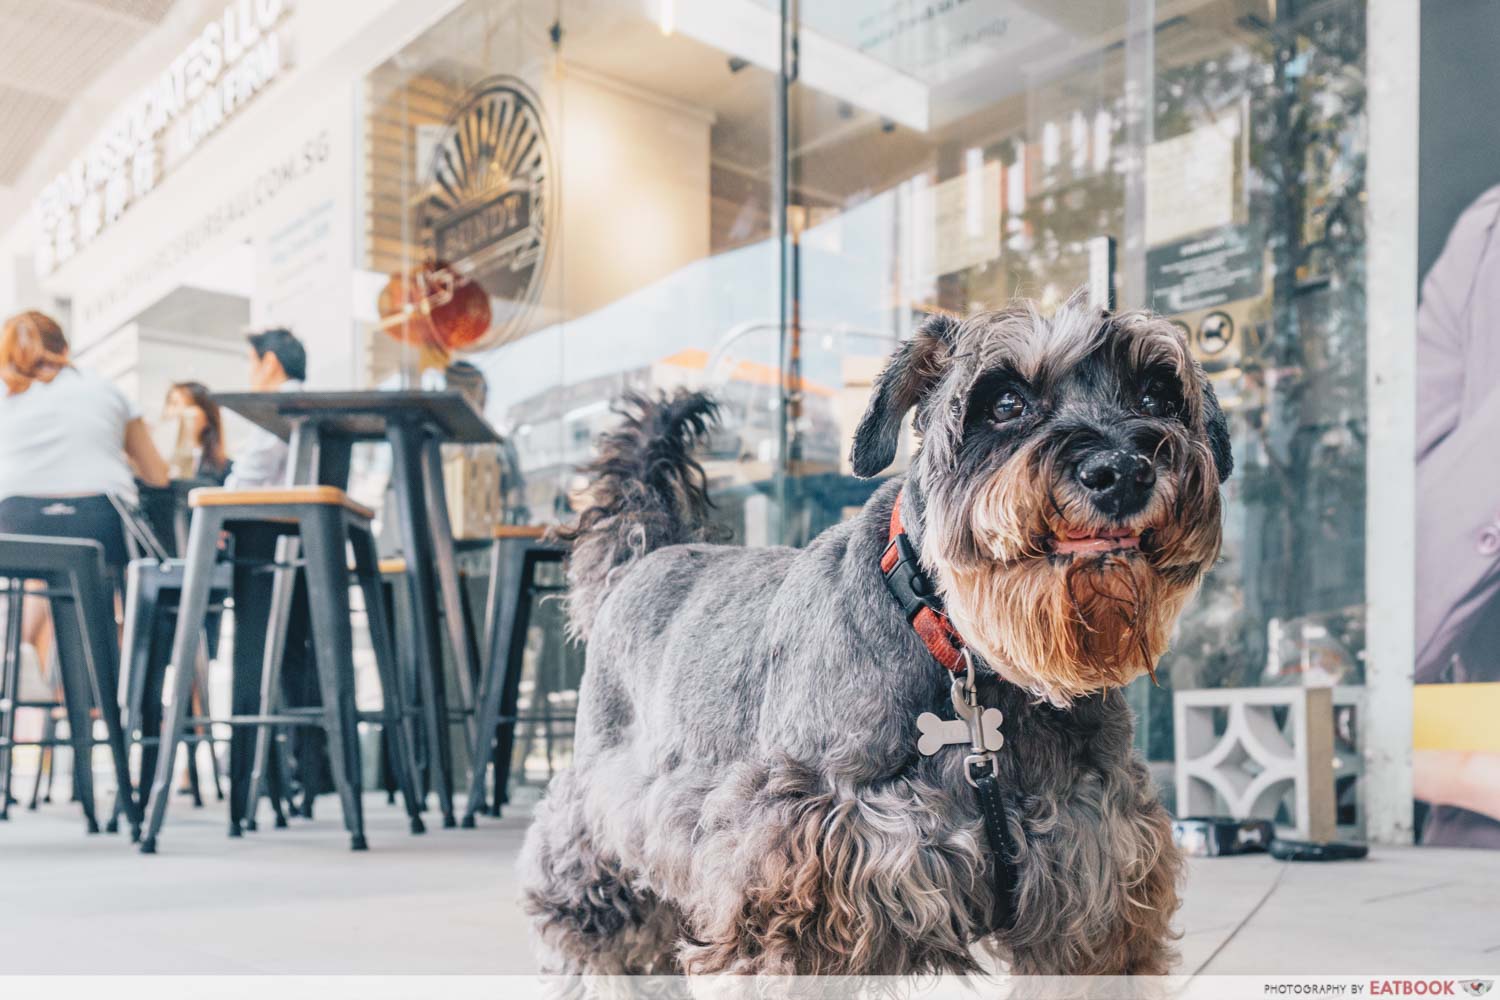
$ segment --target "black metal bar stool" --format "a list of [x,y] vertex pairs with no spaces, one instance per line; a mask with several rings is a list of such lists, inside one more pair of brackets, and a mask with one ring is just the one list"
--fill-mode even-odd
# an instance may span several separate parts
[[[405,559],[398,557],[383,558],[379,564],[387,616],[395,631],[404,703],[407,707],[420,706],[420,695],[415,665],[421,660],[415,649],[414,631],[404,618],[410,614],[405,589],[408,585],[408,569]],[[387,804],[394,803],[397,790],[396,773],[390,762],[392,751],[387,734],[383,730],[380,735],[380,784],[387,794]],[[424,804],[429,791],[426,765],[427,745],[425,740],[414,738],[412,742],[417,771],[418,785]]]
[[[398,775],[413,833],[422,832],[409,735],[390,631],[381,597],[377,556],[370,525],[373,512],[355,503],[337,487],[313,486],[255,490],[201,489],[190,494],[192,513],[182,593],[173,644],[172,663],[179,666],[164,711],[160,752],[141,851],[153,854],[170,797],[176,749],[192,725],[208,722],[261,728],[260,740],[268,739],[266,728],[274,726],[318,726],[326,732],[330,764],[353,850],[365,850],[358,725],[361,720],[382,723],[391,735]],[[311,606],[313,639],[321,708],[270,712],[263,700],[259,714],[195,720],[188,713],[194,663],[218,559],[220,531],[234,532],[239,525],[278,525],[302,550]],[[353,646],[348,589],[351,583],[345,552],[351,546],[355,557],[354,581],[362,588],[383,695],[382,710],[362,716],[355,708]],[[277,561],[278,586],[291,579],[292,567]],[[268,645],[275,644],[275,631],[268,632]]]
[[461,826],[473,829],[477,813],[486,806],[485,777],[489,764],[494,763],[494,795],[489,814],[499,817],[502,804],[508,800],[507,789],[516,724],[520,682],[533,596],[549,588],[538,586],[535,573],[540,564],[563,562],[569,550],[567,544],[549,539],[544,526],[498,525],[495,530],[491,554],[491,579],[485,627],[486,658],[481,678],[469,793]]
[[[139,832],[141,814],[135,803],[117,694],[119,651],[113,589],[105,568],[103,547],[94,540],[0,535],[0,579],[6,580],[7,638],[0,681],[0,818],[8,817],[16,712],[20,708],[19,683],[21,607],[25,580],[42,580],[50,602],[71,745],[74,752],[74,785],[90,833],[99,832],[92,775],[92,748],[100,742],[109,745],[118,785],[134,838]],[[96,708],[108,734],[101,742],[93,737],[93,712]]]
[[[133,548],[141,555],[127,566],[124,593],[125,614],[122,644],[122,683],[126,692],[125,719],[128,743],[141,745],[136,785],[142,798],[149,787],[149,776],[153,773],[160,720],[161,688],[169,656],[184,567],[183,555],[189,528],[188,496],[193,489],[219,485],[211,479],[174,479],[164,488],[137,480],[139,502],[135,508],[117,504]],[[216,656],[229,573],[226,565],[222,581],[216,581],[211,597],[211,613],[206,625],[207,655],[199,655],[193,697],[208,715],[208,662]],[[195,808],[203,805],[198,768],[191,762],[201,748],[207,751],[215,796],[221,802],[225,798],[218,755],[211,729],[196,733],[190,745],[189,789]]]
[[[443,588],[444,599],[438,612],[450,641],[439,660],[430,664],[420,653],[414,610],[413,575],[405,557],[386,558],[380,563],[398,633],[398,648],[408,704],[422,707],[419,718],[425,717],[425,690],[422,674],[441,672],[447,676],[442,686],[446,703],[438,733],[441,740],[449,743],[451,727],[463,724],[462,757],[466,760],[477,739],[477,696],[482,658],[480,651],[482,620],[491,577],[486,556],[494,543],[487,539],[452,539],[450,553],[455,559],[456,585]],[[448,762],[440,771],[429,743],[417,740],[416,753],[423,796],[437,787],[443,773],[461,773],[463,764],[455,746]],[[470,553],[480,557],[470,561],[484,566],[469,571],[460,557]],[[469,597],[477,582],[485,589],[476,601]],[[455,655],[456,642],[467,648],[466,655]],[[436,530],[447,530],[446,512]],[[457,826],[456,818],[450,822],[445,816],[444,826]]]
[[[125,697],[124,721],[128,743],[141,746],[137,785],[140,808],[145,809],[144,797],[157,764],[163,693],[186,566],[184,559],[133,559],[126,569],[125,608],[122,644]],[[189,747],[189,772],[194,805],[202,805],[193,758],[201,747],[208,749],[217,798],[224,799],[210,728],[197,726],[185,739]],[[192,694],[203,707],[203,715],[207,716],[209,636],[205,635],[194,662],[194,686]],[[229,592],[230,564],[217,564],[209,595],[210,611],[221,611]],[[211,625],[217,625],[216,616],[210,614]],[[117,799],[116,814],[122,809]]]

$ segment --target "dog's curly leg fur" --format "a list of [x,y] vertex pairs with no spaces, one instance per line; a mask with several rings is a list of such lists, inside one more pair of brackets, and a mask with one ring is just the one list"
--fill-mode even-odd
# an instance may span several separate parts
[[1012,952],[1012,972],[1022,975],[1165,975],[1177,961],[1170,924],[1179,903],[1177,891],[1184,863],[1172,839],[1169,815],[1154,796],[1144,765],[1135,760],[1117,773],[1084,776],[1067,799],[1038,802],[1021,821],[1027,834],[1022,851],[1021,899],[1016,930],[1008,937]]
[[687,914],[702,941],[683,947],[681,964],[688,973],[866,976],[934,972],[961,973],[978,969],[968,947],[980,929],[973,926],[968,914],[988,910],[988,885],[984,875],[984,850],[977,822],[954,821],[961,814],[948,789],[912,777],[869,787],[835,787],[817,770],[787,760],[766,768],[758,794],[733,806],[733,829],[726,825],[702,841],[702,890]]
[[679,973],[674,951],[681,936],[681,920],[675,909],[641,886],[620,866],[619,860],[601,851],[582,820],[581,804],[574,792],[573,773],[566,773],[555,779],[546,799],[539,806],[519,863],[523,884],[523,907],[533,918],[533,932],[544,973],[552,974],[635,975],[665,975]]

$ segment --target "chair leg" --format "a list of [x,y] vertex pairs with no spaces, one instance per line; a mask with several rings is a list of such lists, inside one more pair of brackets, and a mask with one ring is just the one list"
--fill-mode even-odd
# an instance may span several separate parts
[[[51,748],[44,746],[39,748],[38,765],[34,774],[32,791],[27,806],[28,811],[36,811],[39,806],[45,760]],[[43,741],[47,740],[45,723],[43,733]]]
[[[185,775],[188,785],[187,791],[195,809],[201,809],[203,805],[201,786],[201,779],[198,773],[197,752],[201,742],[201,727],[194,726],[186,743],[186,768]],[[201,711],[195,697],[190,715],[197,716]]]
[[156,773],[148,803],[146,829],[140,848],[142,853],[155,853],[157,837],[171,798],[171,782],[176,754],[191,697],[194,675],[193,665],[202,639],[202,628],[215,566],[221,517],[213,510],[200,508],[193,513],[186,555],[186,567],[173,644],[172,663],[177,665],[169,703],[164,708]]
[[[487,631],[488,648],[481,683],[480,703],[476,715],[477,738],[471,749],[473,768],[462,827],[473,828],[476,824],[475,817],[485,804],[485,771],[496,741],[505,692],[512,640],[525,596],[526,578],[526,546],[512,542],[497,541],[491,582]],[[503,776],[497,771],[495,778],[495,805],[494,816],[498,814],[504,783]]]
[[422,445],[421,462],[424,487],[423,493],[432,537],[434,563],[439,586],[443,617],[454,662],[460,708],[463,712],[464,733],[469,746],[473,746],[477,739],[475,678],[478,672],[475,664],[476,654],[468,627],[458,573],[451,525],[445,495],[440,444],[435,438],[427,438]]
[[[88,833],[100,832],[95,806],[92,763],[93,735],[91,686],[85,635],[80,626],[78,591],[73,585],[68,596],[57,595],[50,599],[53,627],[58,653],[70,743],[73,754],[73,791],[82,808]],[[76,585],[76,577],[69,581]]]
[[415,668],[420,688],[427,772],[437,797],[444,827],[457,826],[453,798],[454,785],[442,641],[436,630],[439,613],[437,595],[440,586],[434,578],[432,532],[425,507],[417,508],[425,488],[422,450],[426,433],[415,426],[389,427],[393,459],[393,476],[398,476],[395,492],[397,518],[400,523],[408,568],[408,593],[412,610],[410,624],[417,653]]
[[303,516],[302,525],[316,662],[321,690],[329,756],[353,850],[367,850],[361,799],[361,774],[357,717],[354,701],[354,672],[345,547],[346,535],[343,511],[325,506]]
[[[114,586],[91,566],[89,571],[79,570],[71,574],[72,586],[77,598],[73,605],[74,621],[85,653],[82,659],[87,686],[84,690],[104,725],[107,745],[117,785],[129,792],[133,786],[119,702],[119,647],[114,622]],[[140,812],[132,794],[120,796],[135,839],[139,832]],[[91,816],[93,808],[91,761],[90,777],[86,786],[85,812]],[[85,735],[90,757],[93,744],[92,720],[85,714]]]
[[[379,735],[380,747],[380,782],[387,795],[387,805],[395,805],[398,788],[396,775],[397,769],[390,733],[383,726]],[[400,630],[396,624],[394,605],[394,588],[392,582],[381,575],[378,584],[384,618],[393,635]],[[407,687],[404,681],[404,665],[406,661],[397,645],[393,650],[400,702],[404,711],[412,707],[415,702],[407,698]],[[418,786],[420,790],[420,761],[414,751],[413,758],[414,774],[418,776]],[[419,809],[426,810],[425,790],[419,792]],[[415,745],[420,746],[420,740],[416,740]]]
[[[500,719],[496,741],[494,765],[494,815],[498,816],[501,805],[510,801],[508,794],[516,732],[520,682],[524,667],[526,638],[528,633],[532,608],[535,566],[544,561],[555,561],[560,554],[540,552],[528,547],[520,575],[520,583],[515,596],[515,616],[506,657],[500,704]],[[533,702],[533,711],[539,707]]]
[[0,717],[0,820],[8,820],[13,769],[13,742],[15,730],[16,703],[19,699],[19,675],[23,597],[22,580],[9,580],[5,598],[7,615],[6,622],[6,641],[3,659],[0,659],[0,699],[3,703],[3,713]]
[[[158,628],[157,623],[160,591],[157,585],[160,571],[153,562],[133,561],[128,568],[121,650],[126,693],[123,722],[128,742],[136,742],[144,736],[147,724],[144,715],[150,675],[154,666],[151,660]],[[144,785],[154,759],[142,745],[138,788]]]
[[[40,802],[44,773],[49,767],[55,749],[50,745],[45,745],[40,748],[38,764],[34,777],[30,800],[27,807],[29,811],[37,811]],[[57,725],[52,713],[49,709],[43,724],[41,739],[44,744],[49,744],[56,739]],[[117,794],[116,810],[121,809]]]
[[390,738],[383,725],[378,737],[378,752],[379,760],[378,777],[379,785],[386,793],[386,805],[394,805],[397,791],[396,772]]
[[286,766],[279,741],[273,739],[271,743],[269,771],[267,777],[267,789],[274,816],[274,825],[278,830],[288,827],[287,808],[291,805],[288,792],[289,780],[286,776]]
[[[211,778],[216,800],[221,802],[225,800],[225,794],[221,778],[218,757],[216,751],[212,722],[202,728],[203,742],[209,758]],[[200,656],[197,682],[199,686],[204,716],[212,716],[209,689],[209,676],[208,637],[206,633],[203,638],[203,652]]]
[[[215,762],[211,737],[211,725],[195,725],[193,729],[193,737],[188,756],[188,776],[194,808],[203,808],[201,781],[197,760],[200,749],[207,747],[211,765]],[[205,634],[195,663],[194,714],[205,717],[211,715],[209,708],[208,661],[206,652],[207,642]],[[214,767],[214,785],[218,787],[217,771]]]
[[[261,676],[260,709],[261,714],[273,714],[281,710],[281,674],[296,585],[297,571],[292,565],[298,555],[298,539],[288,536],[278,540],[276,559],[278,565],[274,577],[266,633],[266,643]],[[255,817],[275,735],[275,726],[262,726],[257,728],[252,769],[246,799],[244,827],[250,831],[256,830]],[[285,825],[283,816],[277,827]],[[279,803],[276,811],[280,815]]]
[[[47,771],[42,800],[43,804],[51,804],[53,800],[53,791],[55,782],[57,766],[57,746],[48,747],[48,753],[46,757],[46,765]],[[56,739],[56,725],[54,721],[53,738]]]
[[[121,653],[121,670],[126,694],[122,721],[127,747],[141,741],[149,726],[145,713],[147,690],[155,664],[151,660],[157,628],[161,570],[155,562],[135,560],[127,568]],[[155,758],[142,743],[140,751],[136,783],[137,807],[144,808],[140,798]],[[119,818],[124,812],[121,791],[117,788],[114,807],[107,829],[112,833],[118,829]]]
[[422,805],[417,792],[415,759],[412,752],[413,734],[409,727],[410,717],[402,697],[393,637],[386,616],[386,608],[375,543],[369,532],[357,529],[349,531],[355,554],[356,571],[366,606],[367,619],[382,689],[383,735],[390,749],[389,760],[408,813],[412,834],[423,833],[424,825],[420,815]]
[[397,659],[403,704],[416,713],[411,729],[414,734],[413,753],[416,761],[419,796],[424,812],[427,807],[427,795],[432,791],[431,770],[428,765],[428,743],[425,737],[425,713],[423,709],[423,685],[419,676],[424,668],[424,661],[417,648],[416,633],[411,616],[415,613],[415,603],[410,593],[411,580],[404,574],[388,580],[387,620],[391,622],[397,644]]

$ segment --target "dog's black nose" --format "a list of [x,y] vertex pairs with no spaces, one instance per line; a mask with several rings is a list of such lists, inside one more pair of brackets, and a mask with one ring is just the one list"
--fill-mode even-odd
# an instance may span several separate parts
[[1094,452],[1086,456],[1077,465],[1076,476],[1080,484],[1088,491],[1091,501],[1101,512],[1113,517],[1123,517],[1137,512],[1143,508],[1153,489],[1156,477],[1154,466],[1148,457],[1130,450],[1117,449]]

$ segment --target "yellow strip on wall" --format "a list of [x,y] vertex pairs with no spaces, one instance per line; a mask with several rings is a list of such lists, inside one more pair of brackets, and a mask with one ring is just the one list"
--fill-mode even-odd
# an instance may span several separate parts
[[1500,683],[1463,683],[1459,684],[1420,684],[1414,686],[1414,724],[1413,747],[1419,750],[1447,750],[1500,752]]

